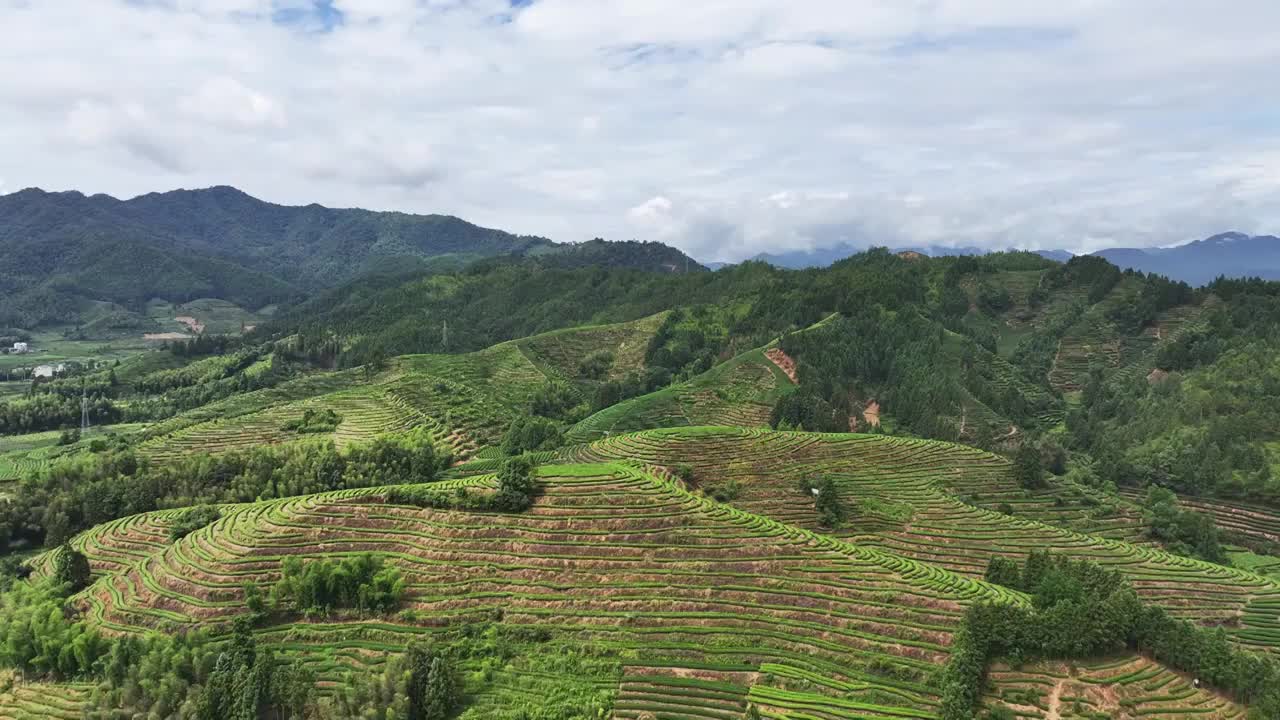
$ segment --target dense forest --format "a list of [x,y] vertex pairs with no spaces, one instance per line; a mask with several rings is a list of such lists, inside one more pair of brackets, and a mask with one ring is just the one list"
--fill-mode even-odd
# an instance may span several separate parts
[[123,201],[103,195],[87,196],[75,192],[49,193],[34,188],[0,197],[0,241],[7,250],[0,259],[0,327],[77,324],[92,301],[113,303],[125,314],[141,316],[144,304],[153,297],[180,303],[203,297],[227,300],[249,309],[296,301],[364,274],[459,267],[477,259],[499,255],[562,254],[565,266],[618,264],[675,272],[698,266],[680,252],[658,243],[640,243],[623,258],[604,241],[559,246],[546,239],[479,227],[455,217],[305,206],[289,207],[264,202],[230,187],[154,193]]

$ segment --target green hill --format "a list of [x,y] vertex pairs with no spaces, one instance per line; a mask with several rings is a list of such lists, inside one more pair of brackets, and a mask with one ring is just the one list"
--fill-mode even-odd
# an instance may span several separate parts
[[[820,270],[784,271],[753,262],[712,273],[674,268],[663,245],[591,242],[572,248],[539,246],[527,256],[382,267],[271,317],[207,296],[179,307],[151,299],[155,318],[186,317],[229,329],[28,385],[0,405],[0,532],[6,546],[0,592],[0,717],[417,717],[513,720],[860,720],[1271,719],[1280,709],[1280,498],[1274,481],[1280,285],[1224,280],[1200,291],[1086,258],[1059,265],[1024,253],[933,259],[872,251]],[[95,427],[77,434],[83,406]],[[254,226],[283,222],[271,209]]]
[[364,275],[454,269],[482,258],[504,255],[549,254],[564,266],[621,266],[672,272],[689,269],[689,258],[671,248],[655,243],[622,244],[623,251],[604,241],[558,246],[548,240],[479,227],[455,217],[327,208],[316,205],[289,207],[260,201],[232,187],[149,194],[128,200],[72,192],[50,193],[33,188],[0,197],[0,241],[6,249],[0,263],[0,326],[25,327],[80,322],[89,301],[114,302],[141,316],[146,302],[154,297],[178,304],[200,298],[216,298],[254,310],[270,305],[301,300]]

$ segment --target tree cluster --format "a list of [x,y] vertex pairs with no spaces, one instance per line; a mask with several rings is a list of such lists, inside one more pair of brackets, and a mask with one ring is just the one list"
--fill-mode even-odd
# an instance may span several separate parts
[[385,565],[381,559],[368,553],[335,559],[317,559],[305,560],[293,556],[285,558],[281,567],[281,577],[272,588],[269,598],[272,607],[283,609],[290,608],[309,616],[316,614],[327,615],[336,610],[349,609],[364,613],[389,613],[399,606],[404,594],[406,584],[399,569]]
[[823,527],[833,529],[841,527],[846,519],[846,509],[837,484],[832,476],[823,476],[819,478],[802,480],[797,489],[804,495],[813,500],[815,509],[819,517],[819,522]]
[[368,720],[444,720],[461,701],[462,692],[460,679],[452,658],[444,652],[423,644],[412,644],[406,653],[389,661],[382,673],[371,676],[352,676],[338,688],[334,696],[321,711],[322,717],[335,719],[360,718]]
[[334,431],[342,421],[342,417],[332,409],[323,409],[307,408],[302,417],[294,419],[283,424],[282,429],[302,434],[313,434],[330,433]]
[[495,492],[472,491],[460,486],[451,492],[428,485],[414,485],[389,488],[387,492],[387,503],[442,509],[449,509],[482,512],[522,512],[531,506],[540,491],[533,462],[526,456],[514,456],[504,461],[497,475],[497,488]]
[[174,520],[170,526],[169,531],[170,540],[175,542],[193,532],[209,525],[221,518],[221,511],[215,506],[206,504],[194,506],[183,510]]
[[553,450],[564,444],[563,435],[557,424],[548,418],[536,416],[521,416],[514,420],[502,437],[500,445],[502,451],[505,455],[514,456],[529,452]]
[[255,448],[212,455],[187,456],[170,462],[152,464],[129,450],[74,456],[21,481],[18,491],[0,501],[0,544],[17,542],[57,545],[83,529],[117,518],[151,510],[211,503],[245,502],[347,488],[429,481],[450,462],[448,457],[438,455],[432,437],[423,430],[400,436],[383,436],[367,444],[353,445],[340,453],[330,441]]
[[1211,515],[1183,508],[1172,491],[1158,486],[1150,486],[1143,508],[1149,536],[1160,543],[1171,552],[1220,564],[1227,564],[1228,560],[1220,544],[1217,527]]
[[160,634],[104,636],[75,614],[65,601],[70,588],[63,583],[23,581],[0,595],[0,664],[51,680],[89,681],[97,684],[87,716],[104,720],[128,716],[175,718],[182,720],[260,720],[264,718],[304,718],[312,705],[316,678],[299,663],[282,663],[270,652],[257,648],[247,616],[236,619],[229,639],[214,638],[205,631],[179,635]]
[[1004,581],[1032,596],[1032,607],[987,603],[971,606],[953,643],[951,658],[941,677],[943,695],[942,720],[967,720],[981,695],[989,662],[1000,656],[1016,664],[1046,658],[1086,658],[1122,649],[1146,653],[1177,670],[1189,672],[1250,706],[1250,718],[1262,719],[1280,717],[1280,661],[1242,650],[1220,629],[1204,628],[1171,616],[1161,607],[1144,604],[1123,576],[1087,560],[1076,561],[1044,551],[1033,551],[1021,568],[1008,559],[994,557],[987,571],[988,580]]

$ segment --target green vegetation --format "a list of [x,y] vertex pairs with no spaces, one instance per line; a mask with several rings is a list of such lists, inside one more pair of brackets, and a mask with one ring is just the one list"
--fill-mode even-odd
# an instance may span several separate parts
[[1086,560],[1077,561],[1034,550],[1019,573],[1003,563],[990,567],[988,575],[1017,579],[1019,588],[1033,596],[1033,607],[979,603],[969,609],[944,676],[943,720],[960,720],[971,717],[992,658],[1013,657],[1015,664],[1041,657],[1088,658],[1125,647],[1147,653],[1175,668],[1193,673],[1251,706],[1250,717],[1268,718],[1280,713],[1280,661],[1234,648],[1225,633],[1172,618],[1163,608],[1145,606],[1121,575]]
[[187,457],[175,462],[154,464],[128,450],[74,457],[22,480],[16,493],[0,502],[4,514],[0,526],[8,530],[7,542],[24,541],[37,544],[59,544],[79,531],[103,522],[159,508],[211,503],[247,502],[332,489],[430,481],[449,460],[438,455],[431,437],[419,431],[400,437],[389,436],[339,451],[329,441]]
[[837,529],[844,523],[846,516],[845,506],[841,500],[838,486],[832,477],[825,476],[819,479],[811,479],[802,482],[799,487],[801,494],[813,499],[815,509],[818,515],[820,525],[825,528]]
[[176,541],[199,529],[207,526],[218,520],[221,516],[221,512],[216,506],[204,505],[199,505],[185,509],[176,516],[170,528],[169,534],[170,540]]
[[530,508],[538,493],[538,484],[534,474],[534,466],[528,455],[505,459],[497,475],[497,490],[491,493],[476,493],[463,486],[454,486],[452,493],[429,485],[404,486],[390,488],[387,492],[387,502],[395,504],[412,505],[425,508],[454,509],[473,511],[520,512]]
[[320,409],[306,408],[302,417],[285,423],[281,428],[287,431],[291,431],[301,434],[330,433],[336,430],[338,426],[342,421],[342,417],[332,409]]
[[361,613],[388,613],[396,608],[404,595],[404,580],[399,570],[385,566],[380,558],[367,554],[332,560],[323,559],[306,562],[299,558],[286,558],[281,567],[281,577],[271,589],[270,598],[272,606],[292,608],[310,617],[314,614],[327,615],[337,609],[353,609]]
[[382,675],[371,679],[355,678],[337,693],[332,711],[337,718],[358,717],[374,720],[444,720],[461,700],[461,683],[450,659],[431,647],[413,643],[405,654],[389,662]]
[[563,437],[560,431],[552,421],[539,417],[516,418],[503,436],[501,443],[502,453],[509,455],[519,455],[524,453],[556,449],[563,444]]
[[[533,244],[534,257],[452,258],[425,271],[388,269],[281,311],[242,338],[211,332],[25,388],[0,411],[13,432],[0,438],[0,537],[8,543],[0,608],[0,665],[26,674],[22,683],[0,681],[0,715],[20,717],[268,717],[546,720],[970,718],[1271,717],[1280,637],[1280,512],[1269,508],[1279,441],[1268,413],[1278,314],[1269,283],[1221,281],[1202,291],[1083,259],[1060,265],[1026,253],[928,260],[872,251],[821,270],[788,272],[753,263],[706,274],[659,245],[590,243],[560,250]],[[199,309],[234,334],[258,316],[205,300],[146,304],[152,321]],[[90,435],[77,438],[81,397],[97,403]]]
[[1212,517],[1207,514],[1183,509],[1178,502],[1176,495],[1167,489],[1153,486],[1148,490],[1145,505],[1145,514],[1151,536],[1173,552],[1217,563],[1225,563],[1227,559],[1219,543],[1217,528]]
[[82,589],[89,583],[91,572],[89,562],[84,554],[74,549],[68,544],[63,544],[56,552],[54,556],[52,575],[55,582],[60,583],[75,591]]

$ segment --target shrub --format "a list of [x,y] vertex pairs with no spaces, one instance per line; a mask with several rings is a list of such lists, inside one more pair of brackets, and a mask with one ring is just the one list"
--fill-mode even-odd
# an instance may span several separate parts
[[1044,477],[1044,472],[1040,451],[1028,443],[1024,443],[1016,453],[1013,460],[1014,468],[1014,475],[1020,486],[1026,489],[1042,489],[1048,486]]
[[532,461],[526,457],[514,457],[505,461],[498,474],[499,488],[493,499],[494,509],[507,512],[520,512],[530,507],[537,492],[538,487]]
[[388,613],[399,604],[404,592],[404,580],[399,570],[392,567],[385,567],[382,560],[370,554],[332,560],[325,559],[305,561],[297,557],[287,557],[282,564],[282,576],[271,591],[272,604],[277,607],[288,604],[303,613],[324,612],[339,608],[349,608],[365,612]]
[[543,417],[521,417],[512,422],[501,441],[501,448],[504,454],[513,456],[528,452],[552,450],[563,445],[563,436],[554,422]]
[[845,521],[846,512],[838,488],[834,480],[829,475],[816,479],[803,480],[799,488],[801,493],[814,498],[815,508],[819,515],[819,521],[822,526],[829,528],[837,528]]
[[532,461],[526,455],[506,459],[498,474],[499,489],[491,494],[470,493],[467,488],[459,487],[452,494],[428,485],[389,488],[386,502],[430,508],[479,511],[520,512],[530,507],[538,492]]
[[1021,571],[1017,562],[1009,558],[997,555],[991,558],[984,577],[987,581],[1012,588],[1021,588]]
[[197,530],[213,523],[221,517],[220,511],[216,506],[206,505],[189,508],[181,513],[170,528],[169,535],[171,541],[176,541]]
[[578,376],[584,379],[595,380],[603,379],[611,369],[615,361],[615,357],[613,353],[606,350],[597,350],[588,355],[581,360],[578,367]]
[[549,418],[570,421],[574,421],[584,414],[586,408],[572,388],[564,383],[549,382],[539,389],[532,400],[530,408],[533,415]]
[[736,499],[740,495],[741,489],[740,483],[736,479],[732,479],[722,483],[717,484],[708,488],[708,492],[712,498],[719,502],[730,502]]
[[56,582],[70,585],[72,592],[78,591],[88,585],[91,577],[91,569],[87,557],[67,544],[63,544],[58,550],[54,560],[53,576]]
[[281,426],[283,430],[296,432],[300,434],[319,433],[327,433],[335,431],[342,420],[341,416],[331,409],[319,409],[309,408],[304,411],[304,417],[287,422]]

